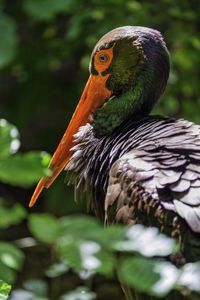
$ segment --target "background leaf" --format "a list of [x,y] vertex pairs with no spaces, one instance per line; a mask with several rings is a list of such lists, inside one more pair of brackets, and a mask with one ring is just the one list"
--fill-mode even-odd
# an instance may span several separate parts
[[96,299],[96,297],[95,293],[90,291],[85,287],[78,287],[77,289],[71,292],[67,293],[64,296],[63,294],[59,300],[92,300]]
[[54,217],[48,214],[31,214],[29,218],[29,228],[34,236],[40,241],[44,242],[45,243],[50,243],[55,242],[55,241],[58,237],[59,236],[60,228],[58,220]]
[[0,159],[4,159],[14,153],[19,149],[20,143],[19,138],[19,134],[17,128],[8,122],[4,119],[0,119]]
[[7,283],[2,281],[1,279],[0,281],[0,300],[6,300],[8,299],[11,288],[11,285],[7,284]]
[[126,235],[126,239],[122,240],[123,241],[118,241],[112,245],[114,249],[122,252],[127,251],[137,251],[143,255],[148,257],[153,256],[166,256],[170,254],[174,251],[177,251],[177,246],[175,241],[171,238],[166,237],[165,235],[161,234],[157,228],[149,227],[151,228],[146,228],[142,225],[138,224],[135,225],[130,227],[127,232]]
[[56,14],[66,12],[76,5],[76,0],[75,1],[67,0],[69,1],[61,0],[54,1],[52,0],[45,0],[41,1],[37,0],[28,0],[24,1],[24,8],[25,12],[35,19],[48,21],[49,20],[56,16]]
[[20,270],[22,266],[24,258],[23,254],[18,248],[11,244],[10,243],[0,242],[0,261],[7,266],[15,270]]
[[29,152],[24,154],[16,154],[8,158],[0,159],[0,181],[14,185],[25,187],[29,187],[39,180],[43,175],[50,175],[50,173],[47,169],[48,163],[51,157],[47,153],[41,152]]
[[17,128],[5,120],[0,118],[0,181],[8,184],[21,186],[26,187],[30,186],[39,180],[41,176],[46,175],[50,175],[50,172],[47,168],[51,157],[48,153],[44,152],[40,152],[32,151],[25,153],[16,153],[20,147],[19,134]]
[[37,296],[43,298],[44,300],[47,295],[47,285],[45,281],[44,280],[36,279],[28,279],[30,280],[26,280],[23,284],[24,288],[29,291],[36,295]]
[[14,225],[19,223],[24,219],[26,215],[26,211],[21,205],[17,203],[11,207],[9,207],[9,208],[4,205],[4,203],[3,199],[0,199],[0,228],[6,228],[10,226],[10,225]]
[[17,44],[18,44],[16,32],[16,25],[14,20],[0,11],[0,34],[1,38],[0,49],[0,68],[1,68],[5,66],[11,62],[15,56],[16,52]]
[[9,243],[3,242],[1,240],[0,245],[0,278],[9,283],[12,283],[14,280],[16,275],[16,271],[22,270],[21,269],[23,264],[24,258],[24,256],[22,252],[15,246]]
[[134,258],[129,258],[122,260],[122,263],[119,269],[119,275],[122,281],[123,282],[136,289],[141,292],[145,292],[152,295],[163,296],[173,289],[177,280],[179,273],[177,269],[173,265],[169,263],[157,261],[152,261],[148,259],[140,257],[136,257]]

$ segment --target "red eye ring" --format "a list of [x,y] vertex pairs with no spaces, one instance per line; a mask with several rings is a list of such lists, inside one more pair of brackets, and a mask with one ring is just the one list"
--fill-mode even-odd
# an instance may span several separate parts
[[113,58],[113,46],[112,48],[100,50],[95,53],[93,61],[94,67],[97,72],[100,73],[104,72],[109,67],[111,62]]

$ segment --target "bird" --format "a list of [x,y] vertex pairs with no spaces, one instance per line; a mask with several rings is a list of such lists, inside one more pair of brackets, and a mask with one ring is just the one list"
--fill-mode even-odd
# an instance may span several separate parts
[[170,55],[162,35],[158,30],[140,26],[122,26],[114,29],[105,34],[97,43],[92,52],[89,67],[89,78],[73,116],[55,152],[49,165],[51,175],[41,178],[33,194],[29,206],[33,206],[44,188],[49,188],[63,169],[67,172],[67,180],[69,184],[74,184],[77,200],[85,199],[95,215],[107,224],[120,223],[127,225],[142,224],[146,226],[155,226],[162,232],[177,239],[180,245],[181,263],[189,262],[200,260],[200,126],[190,121],[165,116],[151,115],[152,110],[165,90],[170,72]]

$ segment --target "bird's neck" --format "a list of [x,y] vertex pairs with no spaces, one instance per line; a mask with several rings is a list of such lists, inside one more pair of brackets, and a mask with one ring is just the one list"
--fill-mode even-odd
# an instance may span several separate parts
[[139,77],[132,88],[120,95],[111,97],[103,106],[96,111],[93,117],[93,130],[95,135],[98,136],[108,135],[126,119],[131,116],[136,119],[139,119],[145,116],[151,109],[145,110],[145,104],[148,100],[147,89],[144,78]]

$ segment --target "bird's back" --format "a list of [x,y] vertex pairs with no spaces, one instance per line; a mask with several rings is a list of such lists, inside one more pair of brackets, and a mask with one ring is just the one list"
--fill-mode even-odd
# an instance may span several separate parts
[[[184,120],[151,116],[135,121],[130,119],[125,122],[110,135],[102,137],[95,137],[91,125],[87,125],[81,128],[76,136],[77,144],[74,149],[74,153],[67,167],[71,179],[75,179],[77,192],[82,191],[77,194],[83,196],[83,190],[89,191],[88,195],[96,214],[107,218],[109,222],[121,222],[127,224],[140,223],[150,226],[158,226],[161,230],[182,240],[187,237],[187,241],[196,243],[200,246],[200,212],[200,126],[188,121]],[[190,260],[196,260],[196,255]],[[198,249],[199,260],[200,254]]]

